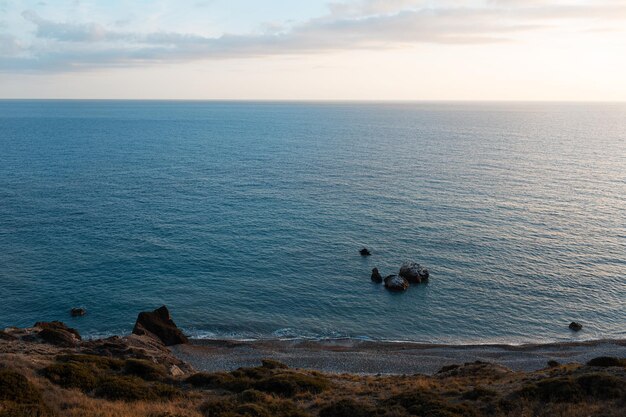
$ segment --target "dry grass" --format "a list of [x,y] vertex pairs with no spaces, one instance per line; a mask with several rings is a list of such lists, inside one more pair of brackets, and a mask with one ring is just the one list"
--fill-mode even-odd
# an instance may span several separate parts
[[[4,394],[0,393],[0,417],[16,417],[15,408],[21,401],[41,408],[38,416],[97,417],[396,417],[423,416],[436,417],[487,416],[540,417],[557,416],[570,417],[597,416],[614,417],[626,415],[626,371],[621,360],[602,359],[589,365],[560,365],[529,373],[512,372],[497,365],[474,363],[448,368],[433,376],[387,376],[333,375],[316,372],[289,369],[276,361],[265,361],[262,366],[212,374],[200,373],[187,378],[172,378],[160,364],[138,359],[115,359],[97,356],[66,354],[52,357],[2,354],[0,358],[0,374],[5,376]],[[7,386],[20,388],[10,394]]]

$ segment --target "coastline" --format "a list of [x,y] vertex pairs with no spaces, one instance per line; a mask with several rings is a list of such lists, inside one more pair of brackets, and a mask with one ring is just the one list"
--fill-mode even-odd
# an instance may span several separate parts
[[602,356],[626,357],[626,339],[610,339],[589,341],[515,345],[499,344],[478,344],[456,345],[395,342],[366,341],[351,339],[341,339],[317,341],[305,340],[266,340],[248,341],[192,339],[190,344],[170,347],[175,356],[200,371],[210,372],[229,371],[242,367],[256,366],[264,359],[274,359],[296,368],[332,373],[371,374],[399,375],[404,374],[434,374],[443,367],[477,361],[494,363],[518,371],[530,372],[545,368],[550,360],[562,363],[584,363],[595,357]]
[[183,417],[268,417],[346,417],[408,417],[416,414],[454,417],[523,415],[583,417],[588,415],[623,416],[626,402],[626,340],[610,340],[522,345],[444,345],[353,340],[267,340],[252,342],[225,340],[189,340],[170,318],[168,309],[164,306],[154,311],[140,313],[132,335],[86,340],[74,329],[61,322],[39,322],[30,328],[6,328],[0,332],[0,394],[0,414],[41,416],[140,417],[172,416]]

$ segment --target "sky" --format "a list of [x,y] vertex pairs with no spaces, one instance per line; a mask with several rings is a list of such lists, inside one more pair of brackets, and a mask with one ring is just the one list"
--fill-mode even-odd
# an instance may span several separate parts
[[189,99],[325,100],[514,100],[547,101],[626,101],[626,0],[189,0],[0,0],[0,98]]

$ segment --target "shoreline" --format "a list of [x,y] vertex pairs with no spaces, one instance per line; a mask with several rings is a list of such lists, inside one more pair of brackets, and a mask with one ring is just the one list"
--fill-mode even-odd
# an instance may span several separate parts
[[273,359],[285,363],[291,367],[333,373],[374,374],[400,375],[405,374],[434,374],[444,366],[455,365],[478,361],[495,363],[517,371],[535,371],[547,367],[547,361],[554,360],[560,363],[584,363],[595,357],[604,356],[626,357],[626,339],[608,339],[588,341],[525,344],[519,345],[497,344],[472,344],[462,345],[367,341],[351,339],[341,339],[317,341],[307,340],[266,340],[244,341],[201,339],[192,339],[189,344],[170,347],[174,355],[200,371],[212,372],[233,370],[242,367],[256,366],[264,359]]

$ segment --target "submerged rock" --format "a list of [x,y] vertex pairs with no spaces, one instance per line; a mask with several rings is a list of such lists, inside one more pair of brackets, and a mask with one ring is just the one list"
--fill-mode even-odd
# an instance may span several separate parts
[[401,267],[398,275],[406,279],[411,283],[421,283],[427,281],[429,277],[429,273],[427,269],[422,267],[420,264],[413,262],[405,262]]
[[166,346],[170,346],[188,343],[188,339],[176,325],[171,318],[169,311],[165,305],[151,312],[143,312],[139,313],[137,320],[132,333],[138,335],[146,335],[151,336],[163,342]]
[[396,275],[389,275],[384,279],[385,287],[386,288],[391,291],[398,291],[398,292],[407,290],[409,287],[409,282],[403,277]]
[[86,309],[82,308],[72,308],[70,312],[70,315],[73,317],[81,317],[85,315],[86,315]]
[[569,329],[570,329],[577,332],[578,331],[582,330],[583,326],[583,325],[577,322],[572,322],[571,324],[570,322]]
[[375,268],[372,270],[371,279],[372,281],[376,283],[381,283],[383,282],[383,278],[378,269],[379,268]]
[[360,254],[363,256],[371,256],[371,252],[366,248],[364,248],[360,250]]

